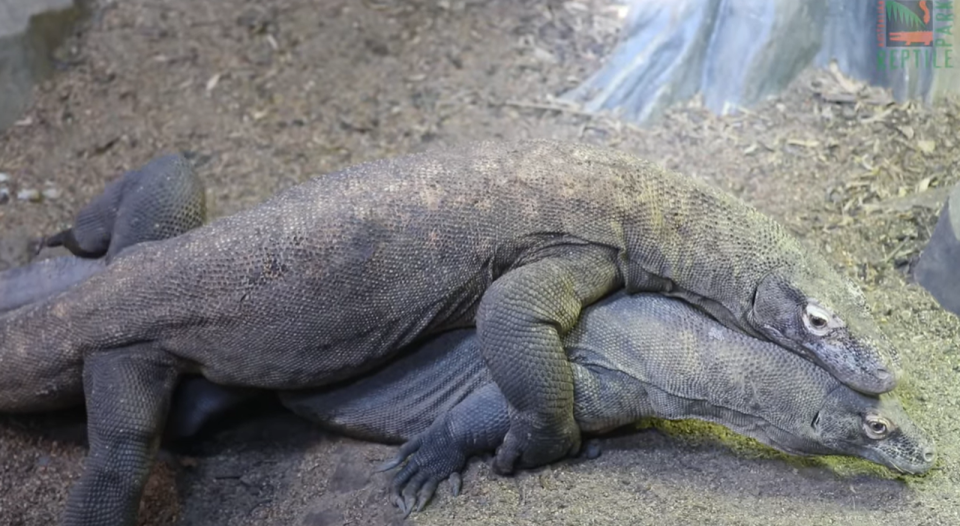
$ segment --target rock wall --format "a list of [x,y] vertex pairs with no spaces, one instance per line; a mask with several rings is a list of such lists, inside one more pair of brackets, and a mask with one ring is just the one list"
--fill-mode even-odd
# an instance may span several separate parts
[[0,0],[0,131],[10,127],[19,117],[29,104],[34,85],[48,76],[53,71],[51,53],[68,35],[82,11],[76,0]]

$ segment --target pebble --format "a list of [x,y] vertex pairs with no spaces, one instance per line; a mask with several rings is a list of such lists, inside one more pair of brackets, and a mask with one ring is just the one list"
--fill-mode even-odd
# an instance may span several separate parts
[[50,188],[45,188],[42,192],[43,197],[47,199],[53,200],[59,198],[61,193],[59,189],[52,187],[48,187]]
[[6,204],[10,199],[10,193],[8,188],[4,187],[0,187],[0,205]]
[[34,189],[25,189],[17,192],[17,199],[23,201],[39,202],[41,198],[41,194],[38,190]]
[[0,183],[5,183],[9,181],[10,180],[10,176],[8,174],[0,172]]

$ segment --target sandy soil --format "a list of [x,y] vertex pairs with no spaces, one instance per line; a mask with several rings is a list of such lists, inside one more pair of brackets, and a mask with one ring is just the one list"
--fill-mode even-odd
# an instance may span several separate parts
[[[463,140],[496,137],[578,138],[635,152],[728,189],[780,220],[861,283],[887,331],[901,349],[908,375],[898,393],[916,420],[936,438],[941,460],[926,477],[901,477],[860,460],[790,458],[712,425],[657,422],[603,441],[604,454],[597,460],[564,462],[512,478],[495,477],[480,460],[470,464],[461,497],[449,497],[445,484],[428,510],[404,522],[386,500],[387,475],[370,473],[394,448],[333,437],[287,415],[262,414],[251,421],[215,430],[204,440],[161,456],[148,487],[140,522],[151,525],[529,524],[784,525],[819,524],[960,524],[960,356],[957,346],[960,323],[909,279],[910,268],[932,229],[944,188],[960,181],[960,105],[945,102],[932,108],[892,104],[881,94],[824,72],[807,72],[785,95],[739,116],[717,118],[692,105],[674,110],[657,125],[642,130],[605,117],[589,117],[552,100],[596,69],[613,43],[618,22],[614,9],[593,7],[594,2],[370,0],[276,1],[100,0],[77,37],[57,53],[63,70],[39,90],[36,104],[19,125],[0,136],[0,168],[15,198],[0,206],[0,268],[25,262],[30,238],[58,229],[110,179],[163,151],[187,150],[208,184],[215,216],[238,211],[306,178],[366,160]],[[82,415],[0,416],[0,523],[15,525],[51,524],[62,509],[69,486],[81,471],[85,450]],[[55,189],[38,203],[16,200],[17,191]]]

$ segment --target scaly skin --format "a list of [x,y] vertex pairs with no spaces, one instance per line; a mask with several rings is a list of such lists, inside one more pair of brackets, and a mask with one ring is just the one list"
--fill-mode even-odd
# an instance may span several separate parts
[[[389,359],[397,350],[438,332],[476,324],[481,355],[509,404],[510,426],[494,462],[498,472],[547,463],[579,449],[580,436],[573,412],[573,374],[559,339],[576,325],[582,308],[617,290],[665,292],[697,304],[724,324],[771,340],[817,362],[850,387],[869,393],[889,392],[897,381],[897,356],[872,319],[858,290],[770,219],[723,192],[620,152],[581,144],[526,140],[518,143],[488,142],[367,163],[317,178],[280,193],[256,207],[167,240],[145,242],[117,256],[106,268],[63,292],[0,316],[0,411],[37,411],[70,405],[85,391],[92,440],[90,465],[68,502],[67,524],[133,524],[146,470],[167,409],[173,374],[199,373],[218,384],[274,389],[312,388],[354,377]],[[94,386],[108,384],[116,370],[130,370],[128,390],[154,402],[129,410]],[[104,480],[117,481],[123,497],[94,507]],[[84,223],[73,227],[73,238],[82,239]]]

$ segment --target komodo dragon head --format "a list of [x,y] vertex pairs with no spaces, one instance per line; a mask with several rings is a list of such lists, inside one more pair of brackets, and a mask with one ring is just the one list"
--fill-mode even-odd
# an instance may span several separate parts
[[792,350],[818,364],[847,386],[863,393],[875,395],[891,391],[896,385],[901,373],[899,356],[895,348],[876,323],[859,287],[836,271],[822,258],[814,254],[809,254],[797,262],[769,273],[761,280],[756,291],[752,309],[747,315],[750,325],[773,342]]
[[888,395],[877,397],[863,395],[839,385],[824,399],[824,403],[811,424],[818,442],[826,446],[836,454],[843,454],[860,457],[885,466],[902,473],[921,474],[929,470],[937,459],[934,442],[907,415],[896,397]]

